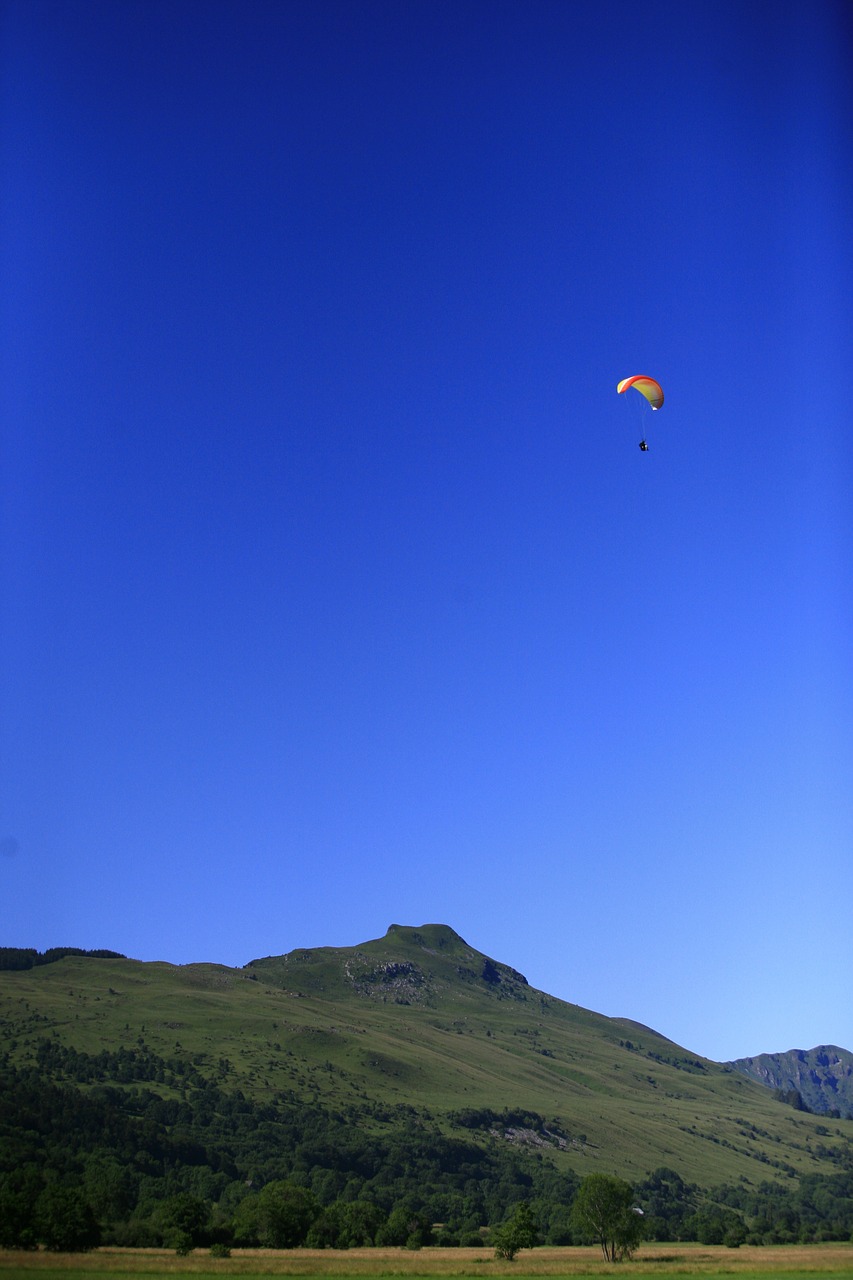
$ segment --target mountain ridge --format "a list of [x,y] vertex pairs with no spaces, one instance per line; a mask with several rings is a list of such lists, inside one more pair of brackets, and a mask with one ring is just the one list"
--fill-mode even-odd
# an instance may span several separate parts
[[820,1045],[808,1050],[794,1049],[779,1053],[766,1053],[731,1061],[730,1065],[752,1079],[781,1094],[796,1094],[807,1109],[818,1115],[853,1118],[853,1053],[836,1045]]
[[[788,1179],[853,1164],[853,1121],[838,1119],[831,1133],[808,1113],[782,1104],[773,1091],[733,1066],[707,1060],[633,1020],[609,1018],[533,988],[521,971],[478,950],[448,925],[391,926],[383,937],[348,947],[303,948],[250,961],[240,969],[205,963],[182,965],[70,953],[32,968],[0,971],[0,1023],[15,1066],[60,1060],[44,1041],[61,1048],[65,1060],[93,1063],[126,1044],[138,1055],[174,1062],[260,1104],[282,1097],[338,1115],[353,1109],[368,1128],[415,1114],[450,1137],[461,1132],[481,1144],[529,1143],[577,1175],[599,1168],[634,1180],[663,1165],[701,1185]],[[522,1112],[536,1118],[523,1125],[502,1125],[493,1118]],[[168,1070],[164,1097],[174,1094],[177,1066]]]
[[[392,925],[383,937],[346,947],[299,948],[234,967],[204,963],[175,965],[71,948],[39,953],[0,949],[0,1204],[38,1204],[61,1175],[89,1205],[110,1244],[165,1244],[169,1213],[194,1203],[204,1238],[258,1244],[261,1198],[286,1186],[315,1206],[312,1229],[321,1245],[376,1242],[398,1211],[447,1226],[445,1243],[482,1242],[481,1230],[501,1224],[520,1199],[536,1205],[544,1239],[571,1243],[570,1205],[585,1174],[612,1173],[632,1183],[654,1239],[722,1239],[726,1231],[756,1243],[801,1238],[848,1238],[853,1168],[853,1121],[814,1116],[732,1066],[701,1058],[635,1020],[607,1017],[536,990],[519,970],[478,950],[447,925]],[[349,1237],[354,1215],[371,1228]]]
[[[529,980],[511,965],[495,960],[473,947],[449,925],[432,923],[419,926],[407,926],[392,923],[382,937],[352,946],[323,945],[255,958],[237,968],[206,961],[191,961],[179,964],[163,960],[139,961],[120,952],[101,948],[54,947],[40,953],[36,948],[0,947],[0,972],[31,969],[72,956],[101,960],[117,960],[146,965],[164,964],[178,970],[192,970],[202,967],[239,972],[254,970],[267,974],[280,967],[296,970],[300,963],[322,956],[330,957],[363,953],[367,958],[390,942],[411,942],[426,953],[466,955],[471,960],[480,959],[493,986],[508,980],[530,988]],[[819,1113],[831,1111],[825,1092],[820,1091],[819,1080],[826,1079],[833,1095],[848,1101],[846,1082],[851,1081],[849,1102],[853,1110],[853,1052],[837,1045],[822,1044],[811,1048],[773,1051],[727,1060],[705,1059],[738,1071],[773,1091],[798,1089],[807,1107]],[[658,1030],[626,1015],[594,1015],[639,1033],[651,1035],[678,1048],[684,1048]],[[551,995],[549,998],[579,1009],[584,1007]],[[404,978],[404,973],[387,974],[389,980]],[[402,984],[397,982],[397,995]]]

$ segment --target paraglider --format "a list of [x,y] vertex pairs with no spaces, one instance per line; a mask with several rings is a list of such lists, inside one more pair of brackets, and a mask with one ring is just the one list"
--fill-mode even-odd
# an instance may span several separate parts
[[[637,375],[623,379],[617,385],[617,394],[623,394],[633,388],[647,401],[652,411],[660,409],[664,401],[664,394],[660,383],[647,375]],[[640,451],[647,452],[649,447],[646,441],[644,433],[639,445]]]

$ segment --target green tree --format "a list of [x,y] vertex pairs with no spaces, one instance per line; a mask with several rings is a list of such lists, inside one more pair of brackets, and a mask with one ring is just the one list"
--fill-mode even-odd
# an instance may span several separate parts
[[725,1206],[711,1205],[700,1210],[688,1220],[691,1228],[691,1238],[696,1239],[699,1243],[713,1245],[726,1244],[733,1247],[745,1242],[746,1236],[745,1226],[740,1214]]
[[347,1202],[339,1200],[326,1209],[312,1227],[307,1241],[311,1247],[344,1249],[372,1245],[385,1220],[385,1216],[379,1208],[370,1202],[362,1201]]
[[662,1165],[634,1187],[637,1202],[644,1210],[644,1235],[646,1239],[673,1241],[695,1237],[687,1235],[685,1224],[695,1213],[699,1198],[699,1188],[694,1184],[685,1183],[677,1172]]
[[536,1243],[538,1224],[529,1205],[525,1202],[519,1202],[512,1216],[494,1231],[495,1257],[507,1260],[513,1260],[520,1249],[533,1247]]
[[257,1246],[259,1242],[260,1231],[259,1214],[259,1193],[251,1192],[242,1198],[234,1210],[232,1228],[234,1242],[239,1246]]
[[47,1249],[64,1252],[85,1251],[96,1247],[100,1242],[100,1229],[92,1211],[82,1192],[77,1188],[51,1183],[41,1192],[36,1205],[36,1220],[39,1239]]
[[158,1207],[156,1217],[160,1227],[164,1244],[185,1253],[202,1243],[208,1217],[208,1207],[205,1202],[188,1192],[181,1192],[164,1199]]
[[617,1262],[629,1257],[636,1251],[643,1234],[643,1217],[634,1204],[634,1194],[630,1184],[614,1176],[602,1174],[592,1174],[583,1179],[572,1207],[572,1223],[580,1235],[599,1242],[606,1262]]
[[87,1199],[99,1220],[103,1223],[117,1221],[126,1218],[134,1202],[134,1183],[130,1170],[120,1161],[111,1155],[99,1152],[87,1159],[83,1179],[83,1189]]
[[294,1248],[304,1244],[310,1228],[319,1211],[316,1199],[311,1191],[287,1180],[277,1180],[266,1185],[258,1195],[256,1208],[258,1239],[261,1246],[273,1248]]
[[380,1246],[404,1246],[411,1249],[417,1249],[431,1242],[432,1228],[430,1220],[426,1214],[415,1211],[406,1204],[397,1204],[390,1212],[387,1219],[377,1230],[375,1236],[375,1243]]
[[0,1176],[0,1248],[17,1249],[33,1249],[37,1246],[38,1234],[36,1215],[36,1205],[43,1186],[41,1174],[32,1164]]

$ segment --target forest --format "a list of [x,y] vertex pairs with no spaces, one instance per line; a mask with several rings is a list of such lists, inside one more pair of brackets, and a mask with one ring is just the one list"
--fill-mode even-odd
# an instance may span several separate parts
[[[89,1055],[44,1037],[34,1065],[15,1065],[8,1054],[0,1060],[0,1247],[86,1249],[101,1243],[145,1247],[312,1246],[346,1248],[368,1245],[481,1245],[524,1203],[531,1211],[538,1241],[549,1244],[581,1243],[570,1212],[581,1181],[576,1173],[558,1169],[545,1150],[490,1141],[489,1133],[512,1126],[545,1133],[549,1122],[536,1112],[475,1109],[453,1113],[442,1127],[426,1109],[366,1101],[332,1110],[281,1091],[270,1101],[253,1100],[228,1085],[229,1062],[162,1056],[144,1043]],[[777,1182],[700,1189],[669,1168],[657,1168],[632,1186],[647,1239],[733,1245],[853,1239],[853,1169],[841,1161],[836,1172]]]

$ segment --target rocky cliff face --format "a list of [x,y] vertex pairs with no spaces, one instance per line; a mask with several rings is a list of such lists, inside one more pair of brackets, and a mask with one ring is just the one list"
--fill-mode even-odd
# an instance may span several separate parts
[[791,1050],[785,1053],[767,1054],[736,1060],[728,1064],[759,1083],[785,1094],[798,1092],[807,1109],[817,1114],[837,1114],[843,1117],[853,1117],[853,1053],[836,1046],[819,1046],[809,1050]]

